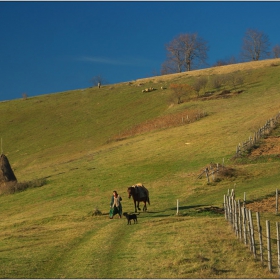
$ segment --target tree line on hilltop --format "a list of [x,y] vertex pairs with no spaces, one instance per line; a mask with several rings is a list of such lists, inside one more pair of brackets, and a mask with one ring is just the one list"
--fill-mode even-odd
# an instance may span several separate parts
[[[166,44],[167,58],[161,66],[161,75],[184,72],[182,71],[190,71],[206,64],[207,54],[209,47],[207,41],[206,41],[196,33],[192,34],[181,34],[177,36],[170,42]],[[270,51],[270,44],[268,36],[261,31],[253,29],[247,29],[243,41],[242,49],[240,55],[241,61],[256,61],[270,57],[279,58],[280,56],[280,45],[275,45]],[[212,66],[219,66],[237,63],[239,60],[232,56],[229,60],[219,60]]]
[[[187,33],[178,35],[171,41],[165,45],[167,52],[167,57],[161,66],[160,75],[162,75],[177,73],[194,70],[207,65],[206,61],[208,57],[207,53],[209,50],[208,42],[201,37],[196,33]],[[278,44],[274,46],[270,49],[270,43],[268,35],[256,29],[247,29],[243,38],[242,48],[240,54],[240,59],[233,56],[228,59],[220,59],[212,66],[219,66],[233,64],[243,61],[257,61],[271,57],[276,58],[280,58],[280,45]],[[90,81],[94,86],[106,84],[106,81],[102,75],[95,75]],[[153,73],[153,75],[159,75],[158,73]]]

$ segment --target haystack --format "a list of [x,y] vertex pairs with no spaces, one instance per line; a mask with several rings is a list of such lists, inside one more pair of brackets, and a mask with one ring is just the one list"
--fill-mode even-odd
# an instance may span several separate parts
[[11,167],[7,157],[3,154],[1,154],[0,159],[0,184],[7,182],[13,181],[17,181],[16,177]]

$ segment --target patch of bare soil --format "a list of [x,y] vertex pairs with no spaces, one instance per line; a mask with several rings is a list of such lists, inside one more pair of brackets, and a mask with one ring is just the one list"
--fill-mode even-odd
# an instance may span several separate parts
[[259,148],[255,149],[252,151],[250,156],[252,157],[256,157],[264,155],[276,155],[280,157],[280,137],[276,137],[270,136],[265,139],[263,139],[263,141]]
[[261,200],[263,201],[257,201],[252,203],[246,204],[246,207],[252,211],[255,212],[266,212],[275,213],[276,209],[276,201],[275,196],[273,197],[268,198]]

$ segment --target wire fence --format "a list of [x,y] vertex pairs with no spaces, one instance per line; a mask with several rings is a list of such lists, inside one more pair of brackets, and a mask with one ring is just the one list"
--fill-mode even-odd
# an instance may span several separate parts
[[[228,194],[224,196],[224,208],[225,218],[231,226],[237,238],[247,246],[253,254],[255,258],[260,260],[262,264],[267,263],[268,269],[271,272],[277,269],[278,274],[280,277],[280,223],[276,222],[276,226],[273,230],[269,220],[265,220],[265,232],[263,232],[263,226],[262,226],[259,212],[255,212],[255,219],[250,209],[246,208],[246,196],[245,192],[243,201],[237,200],[235,198],[235,193],[233,188],[230,193],[229,189]],[[276,190],[276,201],[278,201],[278,190]],[[278,202],[276,202],[276,215],[278,210]],[[274,234],[274,238],[271,236]]]
[[266,122],[259,130],[255,132],[253,138],[251,135],[247,140],[243,142],[238,144],[236,148],[236,156],[238,157],[242,155],[245,152],[249,150],[260,141],[260,139],[266,137],[264,136],[269,135],[272,130],[279,124],[280,118],[280,111],[275,117],[268,120]]
[[218,171],[224,170],[225,166],[224,165],[224,158],[222,164],[216,163],[216,164],[211,162],[211,163],[204,168],[203,167],[203,171],[198,175],[197,179],[201,179],[204,173],[205,173],[207,180],[208,183],[210,183],[211,178],[214,183],[216,179],[216,176],[214,176],[220,172]]

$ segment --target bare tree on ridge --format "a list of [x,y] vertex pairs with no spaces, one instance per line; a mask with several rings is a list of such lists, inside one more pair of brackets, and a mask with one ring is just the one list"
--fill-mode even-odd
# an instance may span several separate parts
[[268,36],[262,32],[257,30],[251,29],[247,29],[247,30],[243,39],[243,42],[241,56],[246,60],[257,61],[261,59],[261,58],[265,58],[269,57],[270,53],[269,50],[270,44]]

